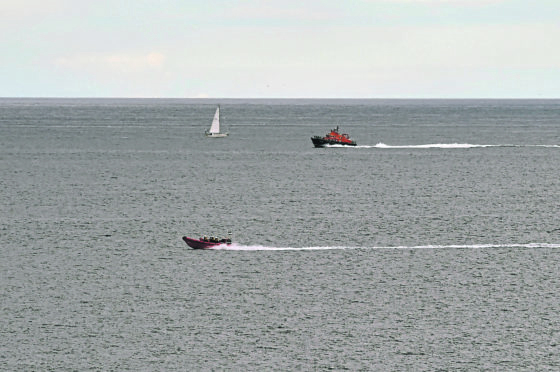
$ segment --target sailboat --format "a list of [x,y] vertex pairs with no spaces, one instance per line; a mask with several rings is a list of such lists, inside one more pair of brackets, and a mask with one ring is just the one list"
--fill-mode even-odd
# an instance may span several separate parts
[[220,107],[218,104],[210,129],[205,131],[206,136],[212,138],[219,138],[228,136],[228,132],[220,132]]

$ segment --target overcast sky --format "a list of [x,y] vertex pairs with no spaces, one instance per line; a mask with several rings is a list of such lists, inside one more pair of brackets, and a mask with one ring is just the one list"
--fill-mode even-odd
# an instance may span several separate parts
[[222,97],[351,98],[560,98],[560,0],[219,0],[0,0],[0,97]]

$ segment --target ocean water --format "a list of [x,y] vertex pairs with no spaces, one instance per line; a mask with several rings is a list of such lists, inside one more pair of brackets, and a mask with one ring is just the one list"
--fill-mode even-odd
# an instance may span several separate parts
[[[0,100],[0,296],[0,369],[9,371],[54,370],[560,370],[560,100],[276,100],[4,99]],[[337,125],[359,143],[356,148],[313,148],[309,137],[324,133]],[[233,232],[233,246],[209,251],[191,250],[180,236],[220,235]],[[231,136],[224,139],[204,138],[218,102]]]

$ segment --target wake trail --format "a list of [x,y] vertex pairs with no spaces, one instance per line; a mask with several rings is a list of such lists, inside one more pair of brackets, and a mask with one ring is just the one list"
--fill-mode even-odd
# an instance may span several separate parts
[[458,143],[438,143],[432,144],[410,145],[388,145],[384,143],[379,143],[375,145],[361,145],[353,146],[331,145],[325,147],[353,148],[358,149],[367,149],[371,148],[384,149],[431,149],[435,148],[446,149],[459,149],[482,148],[554,148],[560,148],[560,145],[552,145],[538,144],[534,145],[498,144],[480,144]]
[[221,246],[210,249],[215,250],[242,251],[306,251],[329,250],[359,250],[382,249],[478,249],[501,248],[517,248],[524,249],[547,248],[560,248],[560,244],[556,243],[524,243],[502,244],[473,244],[429,245],[403,246],[322,246],[298,247],[274,247],[262,245],[245,245],[234,243],[229,246]]

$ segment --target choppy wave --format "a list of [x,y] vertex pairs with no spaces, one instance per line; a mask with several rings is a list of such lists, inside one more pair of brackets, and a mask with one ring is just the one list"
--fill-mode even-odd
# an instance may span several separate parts
[[212,249],[217,250],[248,251],[295,251],[318,250],[331,250],[384,249],[478,249],[501,248],[518,248],[523,249],[546,248],[560,248],[560,243],[524,243],[502,244],[478,244],[436,245],[399,246],[327,246],[293,247],[276,247],[261,245],[245,245],[234,243],[229,246],[220,246]]
[[[388,145],[384,143],[379,143],[375,145],[359,145],[352,148],[368,148],[391,149],[429,149],[433,148],[450,149],[462,149],[475,148],[510,147],[531,147],[554,148],[560,148],[560,145],[527,145],[505,144],[485,144],[453,143],[446,144],[446,143],[427,144],[417,145]],[[348,147],[346,146],[338,146],[341,147]]]

